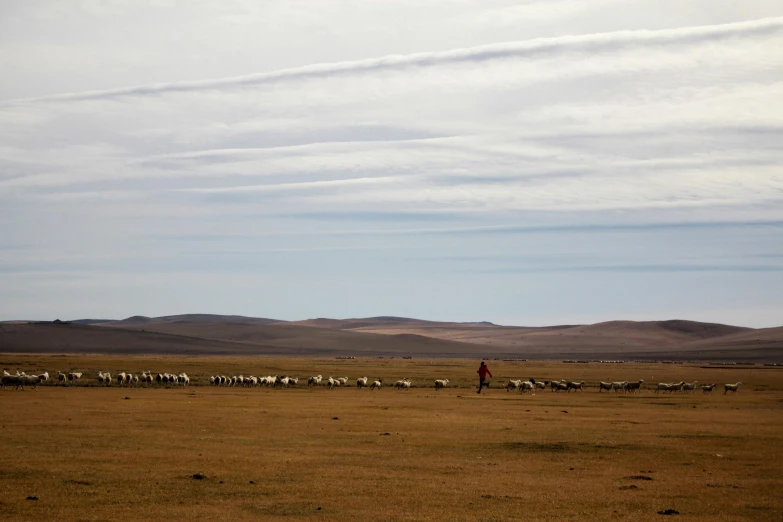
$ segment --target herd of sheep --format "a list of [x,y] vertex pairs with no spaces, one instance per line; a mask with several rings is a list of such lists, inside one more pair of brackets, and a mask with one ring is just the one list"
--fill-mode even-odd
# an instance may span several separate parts
[[[145,371],[140,374],[121,372],[113,376],[108,372],[98,371],[97,382],[101,385],[112,385],[129,386],[143,384],[154,384],[164,385],[175,384],[186,386],[191,383],[187,373],[158,373],[154,375],[151,371]],[[298,377],[271,375],[262,377],[238,375],[231,376],[221,375],[209,376],[209,384],[215,386],[230,386],[288,388],[297,386],[299,381]],[[586,382],[565,380],[539,381],[532,379],[526,380],[509,380],[506,386],[506,391],[532,392],[549,388],[553,392],[585,391]],[[49,381],[49,372],[36,375],[27,375],[23,372],[13,375],[4,370],[0,382],[0,390],[13,385],[17,389],[29,386],[35,389],[37,385]],[[683,381],[678,383],[659,383],[654,389],[654,393],[667,392],[695,393],[698,388],[705,394],[710,394],[717,384],[703,385],[699,386],[698,380],[690,383]],[[598,381],[598,393],[605,391],[632,393],[642,390],[645,380],[608,382]],[[321,374],[307,378],[307,387],[325,386],[330,390],[348,385],[349,377],[329,377],[325,380]],[[58,371],[55,384],[68,385],[80,380],[84,374],[80,372],[63,373]],[[367,376],[356,379],[356,387],[360,389],[367,387],[371,390],[380,390],[383,386],[383,378],[371,382]],[[393,386],[398,390],[408,390],[414,385],[410,379],[405,378],[395,382]],[[729,392],[736,393],[742,383],[738,382],[734,384],[724,384],[724,395]],[[436,379],[433,388],[438,391],[448,386],[449,379]]]
[[[160,373],[153,377],[152,372],[146,371],[139,375],[134,375],[130,373],[121,372],[112,377],[111,373],[98,371],[97,380],[99,384],[110,385],[115,382],[119,385],[136,385],[140,383],[176,384],[187,385],[191,382],[189,378],[185,373],[178,374]],[[5,369],[0,379],[0,389],[4,389],[9,386],[24,390],[25,385],[30,386],[35,390],[37,385],[49,381],[50,377],[48,372],[36,375],[30,375],[17,371],[16,375],[12,375]],[[80,372],[63,373],[58,371],[55,383],[63,386],[74,383],[82,378],[84,374]]]
[[[516,390],[524,392],[550,387],[553,392],[563,391],[567,392],[580,390],[584,392],[585,383],[565,380],[541,381],[531,379],[527,381],[517,380],[510,380],[506,387],[507,391]],[[614,392],[633,393],[643,389],[644,380],[636,381],[619,381],[609,382],[599,381],[598,386],[599,393],[605,390]],[[678,383],[658,383],[653,393],[666,392],[672,392],[694,393],[699,385],[698,380],[691,383],[682,381]],[[732,384],[724,384],[724,394],[730,391],[736,394],[742,382]],[[703,394],[711,394],[716,384],[700,385]]]

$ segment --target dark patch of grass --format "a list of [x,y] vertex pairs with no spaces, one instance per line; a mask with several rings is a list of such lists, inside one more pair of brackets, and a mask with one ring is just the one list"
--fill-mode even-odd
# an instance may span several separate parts
[[627,476],[623,478],[630,480],[635,480],[652,481],[653,479],[654,478],[644,475],[635,475],[631,476]]
[[734,435],[724,435],[708,433],[685,433],[681,434],[660,434],[659,438],[689,439],[703,440],[704,439],[741,439],[742,437]]
[[600,444],[559,442],[551,443],[541,443],[524,441],[522,442],[504,442],[488,445],[493,448],[497,448],[510,451],[543,452],[550,452],[554,453],[565,452],[582,452],[606,450],[634,450],[641,449],[641,446],[633,444]]
[[63,483],[66,484],[82,485],[86,486],[93,485],[90,482],[81,480],[64,480]]
[[322,507],[310,502],[282,502],[264,506],[251,506],[248,510],[259,515],[278,516],[286,516],[299,517],[307,515],[312,515],[321,511]]

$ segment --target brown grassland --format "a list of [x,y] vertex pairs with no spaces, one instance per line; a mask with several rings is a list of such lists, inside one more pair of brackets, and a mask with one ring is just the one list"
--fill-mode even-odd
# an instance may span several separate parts
[[[667,520],[783,520],[783,368],[650,364],[578,364],[488,361],[494,375],[488,394],[475,394],[475,360],[372,359],[37,355],[0,355],[0,368],[27,371],[84,371],[86,377],[78,387],[39,386],[36,391],[0,391],[0,520],[356,520]],[[207,387],[209,374],[350,376],[350,389],[308,389],[303,379],[296,390]],[[96,371],[147,371],[188,372],[196,387],[98,388]],[[650,387],[660,381],[696,380],[720,385],[713,394],[655,394],[649,389],[630,395],[597,392],[597,380],[645,380]],[[501,389],[508,378],[585,379],[591,386],[585,392],[520,394]],[[383,378],[387,386],[382,391],[356,390],[355,378],[364,375]],[[419,387],[406,392],[392,389],[391,383],[407,376]],[[452,387],[437,393],[430,387],[434,378],[450,378]],[[743,381],[738,394],[722,396],[722,383]],[[672,518],[657,514],[669,508],[680,512]]]

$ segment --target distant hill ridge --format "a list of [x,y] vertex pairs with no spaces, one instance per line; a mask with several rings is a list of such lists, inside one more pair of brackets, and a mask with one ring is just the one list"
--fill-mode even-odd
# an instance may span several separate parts
[[539,327],[503,326],[488,322],[443,322],[391,316],[342,319],[319,318],[300,321],[290,321],[234,315],[200,314],[183,314],[157,317],[135,316],[120,320],[80,319],[75,321],[41,322],[6,321],[0,324],[0,352],[97,353],[336,355],[397,355],[435,357],[509,357],[539,359],[576,359],[597,358],[620,359],[740,360],[783,362],[783,327],[759,329],[683,320],[647,321],[611,321],[587,325],[563,325]]

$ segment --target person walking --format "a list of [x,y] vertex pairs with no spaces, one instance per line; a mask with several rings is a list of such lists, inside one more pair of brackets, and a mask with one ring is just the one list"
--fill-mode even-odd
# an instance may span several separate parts
[[492,378],[492,374],[488,367],[484,361],[482,361],[478,370],[477,371],[480,377],[479,388],[477,393],[480,394],[483,387],[489,387],[489,383],[485,381],[488,374]]

